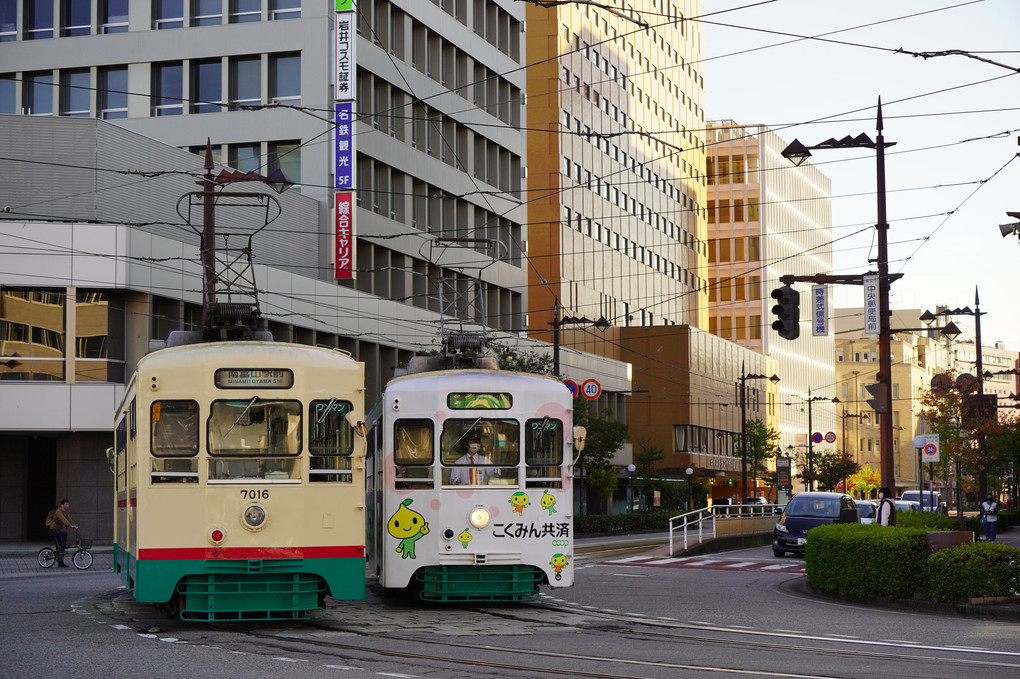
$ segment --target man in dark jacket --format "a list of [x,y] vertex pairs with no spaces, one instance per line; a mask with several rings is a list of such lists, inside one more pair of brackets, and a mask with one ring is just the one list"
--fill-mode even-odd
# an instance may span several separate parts
[[51,520],[48,524],[50,535],[55,538],[58,548],[58,566],[63,567],[67,567],[64,560],[68,535],[68,528],[78,529],[69,515],[70,500],[66,499],[62,499],[59,505],[55,510]]

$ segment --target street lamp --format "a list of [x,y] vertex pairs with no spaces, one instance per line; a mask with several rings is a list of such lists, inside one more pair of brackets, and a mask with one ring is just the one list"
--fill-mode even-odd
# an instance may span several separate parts
[[808,441],[807,445],[808,451],[808,471],[809,483],[808,490],[814,491],[814,467],[813,460],[812,403],[818,401],[828,401],[834,404],[840,403],[838,397],[829,398],[821,396],[811,396],[811,390],[809,386],[807,398],[797,395],[796,396],[807,403],[808,411]]
[[[1020,221],[999,225],[999,229],[1001,234],[1004,238],[1012,234],[1016,234],[1020,239]],[[1007,212],[1007,215],[1015,219],[1020,219],[1020,212]]]
[[[846,437],[846,419],[851,418],[856,419],[859,425],[870,419],[868,413],[848,413],[844,410],[840,417],[842,420],[842,440],[844,448],[844,453],[846,453],[847,438]],[[860,465],[860,451],[859,446],[855,446],[856,450],[856,461],[859,467]]]
[[691,483],[691,479],[694,472],[693,468],[687,467],[685,470],[688,492],[688,509],[689,511],[693,510],[693,492]]
[[554,314],[554,319],[550,323],[553,328],[553,375],[558,378],[560,377],[560,363],[559,359],[560,339],[560,327],[567,325],[589,325],[603,332],[611,326],[610,322],[603,316],[594,321],[585,317],[580,317],[568,316],[560,317],[560,306],[558,296],[555,301]]
[[[892,370],[889,291],[892,282],[902,274],[889,275],[888,246],[888,225],[886,212],[885,149],[896,144],[884,141],[881,99],[878,99],[876,124],[877,134],[874,142],[864,133],[854,137],[847,136],[839,140],[832,138],[814,146],[807,147],[795,139],[781,154],[799,166],[808,158],[811,150],[858,148],[873,148],[876,152],[877,242],[879,345],[879,369],[876,381],[882,385],[886,403],[892,403]],[[892,418],[881,418],[880,441],[881,470],[883,480],[894,479],[895,467],[894,463]],[[832,276],[805,277],[819,283],[857,284],[864,286],[864,275]]]
[[746,384],[747,380],[756,379],[767,379],[774,384],[779,383],[780,379],[775,373],[770,377],[760,374],[745,374],[745,367],[742,361],[740,381],[741,430],[741,503],[747,501],[747,436],[746,389]]
[[[981,316],[987,312],[980,312],[979,292],[975,285],[975,307],[972,311],[969,307],[938,311],[936,315],[926,310],[920,319],[927,324],[933,323],[938,316],[956,316],[960,315],[973,316],[975,323],[975,365],[977,392],[977,411],[982,418],[986,413],[984,398],[984,379],[982,354]],[[987,487],[987,475],[984,462],[985,446],[985,435],[979,431],[978,436],[978,498],[986,497]],[[953,339],[960,334],[959,330],[951,320],[942,330],[946,335],[946,329],[952,327],[957,334],[949,337]]]
[[629,483],[628,504],[628,513],[633,512],[634,496],[634,486],[633,482],[634,478],[634,473],[636,470],[636,466],[632,463],[627,466],[630,477]]

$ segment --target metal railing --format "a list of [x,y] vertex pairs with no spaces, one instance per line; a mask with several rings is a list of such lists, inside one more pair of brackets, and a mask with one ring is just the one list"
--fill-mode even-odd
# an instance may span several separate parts
[[671,557],[674,553],[674,533],[679,532],[682,537],[682,550],[686,552],[696,536],[698,544],[717,537],[721,533],[728,535],[741,535],[771,531],[776,518],[782,513],[782,506],[773,504],[749,504],[745,505],[716,505],[699,509],[671,518],[669,522],[669,553]]

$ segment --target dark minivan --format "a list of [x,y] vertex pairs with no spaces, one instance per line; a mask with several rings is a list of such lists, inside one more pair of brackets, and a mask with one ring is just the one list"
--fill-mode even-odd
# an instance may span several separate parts
[[860,523],[859,510],[852,497],[844,493],[830,492],[805,492],[794,496],[786,506],[774,530],[773,549],[775,556],[782,557],[787,552],[802,554],[806,543],[806,533],[816,526],[837,523]]

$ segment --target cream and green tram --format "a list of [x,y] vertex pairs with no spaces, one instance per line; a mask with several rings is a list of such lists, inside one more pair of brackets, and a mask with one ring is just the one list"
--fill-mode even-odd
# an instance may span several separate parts
[[158,350],[141,358],[116,415],[111,465],[115,478],[114,569],[139,602],[165,603],[184,620],[251,620],[313,616],[321,612],[325,594],[339,600],[361,599],[365,596],[364,427],[364,366],[342,351],[286,343],[239,341],[191,344]]
[[407,589],[430,601],[519,601],[537,598],[540,586],[565,587],[573,584],[572,465],[584,430],[572,428],[572,394],[564,384],[549,376],[473,368],[436,370],[397,377],[386,386],[370,439],[369,470],[374,532],[370,537],[370,562],[383,588]]

